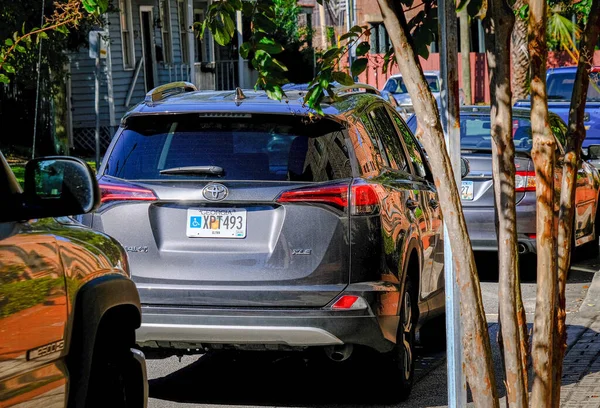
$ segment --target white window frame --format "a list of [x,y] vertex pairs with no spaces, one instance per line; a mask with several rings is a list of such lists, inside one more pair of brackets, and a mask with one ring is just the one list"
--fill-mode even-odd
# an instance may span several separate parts
[[[123,69],[126,70],[134,70],[136,65],[135,46],[133,24],[131,0],[119,0],[120,14],[119,19],[121,35],[121,42]],[[127,41],[129,46],[128,48],[130,55],[126,56],[126,48],[123,44]],[[123,18],[126,18],[127,31],[124,30],[123,23]],[[125,6],[121,9],[121,5]],[[129,59],[129,63],[125,62]]]
[[[163,59],[165,64],[173,64],[173,45],[171,27],[171,19],[170,0],[159,0],[159,13],[162,24],[161,33],[162,44],[163,50]],[[166,4],[166,10],[164,8]],[[167,14],[165,16],[165,10]]]
[[[141,38],[142,58],[145,64],[148,51],[152,62],[153,71],[152,73],[154,81],[154,87],[158,86],[158,79],[156,62],[155,47],[154,20],[154,6],[150,6],[140,5],[139,8],[140,34]],[[150,31],[150,40],[151,42],[149,50],[145,49],[144,45],[143,32],[143,18],[142,16],[144,12],[150,13],[150,26],[148,27]],[[147,81],[146,75],[144,75],[144,80],[146,92],[150,91]],[[144,70],[145,73],[145,67]]]
[[181,55],[181,62],[184,64],[189,64],[190,62],[188,38],[187,21],[187,4],[186,0],[177,0],[177,8],[179,28],[180,41]]

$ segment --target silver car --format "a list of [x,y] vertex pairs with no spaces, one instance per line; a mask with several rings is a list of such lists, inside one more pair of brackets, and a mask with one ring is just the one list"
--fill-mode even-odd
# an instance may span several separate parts
[[[460,114],[461,140],[461,156],[469,162],[471,172],[462,180],[461,193],[462,204],[473,248],[477,251],[497,251],[496,214],[494,208],[494,198],[492,174],[490,111],[488,107],[463,107]],[[513,137],[515,142],[516,188],[518,249],[521,254],[536,253],[536,212],[535,173],[531,157],[532,139],[529,109],[513,109]],[[599,176],[597,169],[583,160],[578,171],[575,203],[576,207],[574,230],[577,254],[582,258],[598,257],[599,249],[599,230],[595,227],[600,220],[600,214],[598,210]],[[557,143],[557,165],[555,177],[556,213],[558,215],[558,198],[560,194],[560,184],[567,126],[558,115],[550,113],[550,124]],[[412,131],[416,132],[418,124],[414,114],[407,122]]]
[[[397,104],[397,110],[406,116],[413,112],[412,102],[401,74],[395,74],[387,80],[381,92],[382,96],[388,99],[392,96],[395,100]],[[430,89],[439,106],[440,96],[440,75],[439,71],[425,71],[424,74]]]

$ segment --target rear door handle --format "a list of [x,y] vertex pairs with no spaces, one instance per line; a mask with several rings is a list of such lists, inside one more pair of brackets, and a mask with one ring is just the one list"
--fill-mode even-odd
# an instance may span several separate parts
[[412,199],[408,199],[406,202],[406,206],[411,210],[412,210],[416,209],[419,205],[418,201]]
[[430,206],[434,209],[436,209],[438,206],[439,205],[437,200],[433,199],[430,199],[429,202]]

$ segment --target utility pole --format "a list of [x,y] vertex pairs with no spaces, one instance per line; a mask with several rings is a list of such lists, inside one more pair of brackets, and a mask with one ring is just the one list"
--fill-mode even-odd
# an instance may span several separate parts
[[[439,0],[438,7],[440,50],[440,64],[442,81],[441,88],[441,120],[445,136],[445,140],[457,185],[461,185],[460,140],[459,98],[458,75],[457,18],[455,1],[447,0]],[[463,370],[463,353],[461,337],[460,306],[459,288],[457,283],[450,241],[445,225],[444,227],[444,255],[445,277],[446,321],[447,353],[448,403],[449,408],[461,408],[466,406],[466,379]]]

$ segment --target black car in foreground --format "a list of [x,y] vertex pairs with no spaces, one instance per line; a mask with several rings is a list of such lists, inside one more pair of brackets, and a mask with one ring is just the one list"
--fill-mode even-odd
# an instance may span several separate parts
[[91,211],[100,203],[99,190],[91,169],[81,160],[68,157],[52,157],[32,160],[26,165],[24,191],[20,185],[0,152],[0,407],[141,408],[146,407],[147,387],[144,355],[135,348],[135,330],[140,324],[140,301],[135,285],[130,278],[125,250],[112,238],[83,226],[67,216]]
[[[339,100],[324,103],[325,116],[317,116],[302,104],[303,91],[289,90],[286,101],[269,100],[264,92],[242,91],[196,92],[191,84],[174,83],[150,91],[145,100],[125,115],[97,174],[103,200],[100,208],[83,222],[118,239],[129,252],[132,274],[142,301],[142,324],[137,334],[138,345],[172,355],[218,349],[259,350],[301,350],[321,347],[332,360],[344,360],[362,347],[378,351],[392,371],[393,391],[399,399],[407,396],[413,380],[415,334],[422,324],[444,313],[442,220],[438,200],[430,170],[416,139],[394,109],[370,89],[337,89]],[[444,342],[443,327],[429,337]]]

